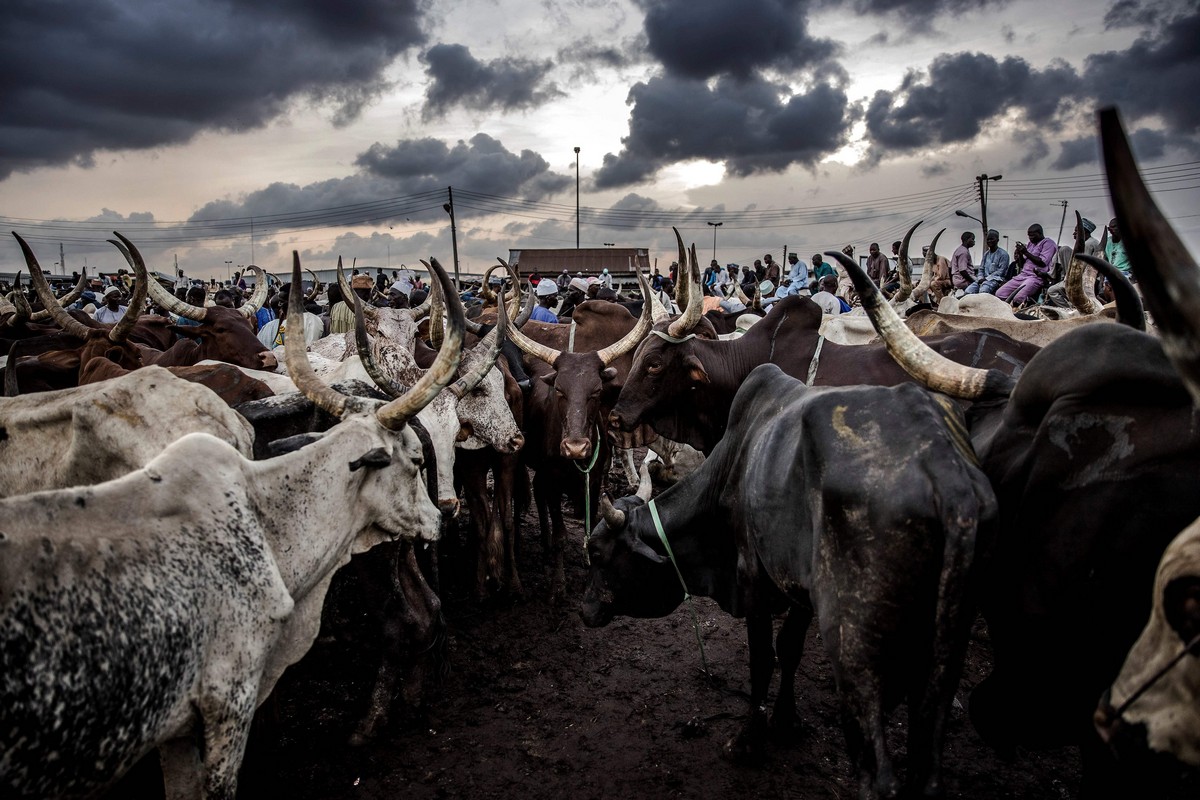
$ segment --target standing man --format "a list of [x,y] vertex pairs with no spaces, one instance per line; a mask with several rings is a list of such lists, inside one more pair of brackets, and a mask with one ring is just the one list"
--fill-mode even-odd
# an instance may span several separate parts
[[971,284],[975,277],[975,271],[972,261],[970,248],[974,246],[976,239],[973,232],[967,231],[962,234],[960,238],[961,244],[953,253],[950,263],[950,275],[953,288],[957,290],[966,290]]
[[556,285],[560,293],[566,291],[570,283],[571,279],[568,272],[565,268],[556,279]]
[[994,294],[1003,282],[1009,267],[1010,259],[1009,254],[1003,249],[998,247],[1000,235],[996,229],[990,229],[987,234],[984,251],[981,260],[981,264],[976,269],[975,278],[966,288],[966,294],[975,294],[979,293]]
[[1056,243],[1045,236],[1041,225],[1033,224],[1028,229],[1027,233],[1029,241],[1027,245],[1019,242],[1014,248],[1016,261],[1021,269],[1016,276],[1002,285],[997,291],[996,296],[1019,307],[1034,302],[1041,291],[1049,285],[1052,263],[1057,251]]
[[876,285],[882,289],[885,285],[890,265],[887,257],[880,252],[878,243],[871,243],[869,246],[869,255],[866,264],[866,270],[867,274]]

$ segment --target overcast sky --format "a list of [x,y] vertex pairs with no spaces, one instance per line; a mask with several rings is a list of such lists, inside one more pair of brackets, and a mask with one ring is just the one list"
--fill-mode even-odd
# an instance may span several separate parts
[[[56,270],[61,242],[68,269],[114,269],[124,263],[106,240],[117,229],[141,247],[153,267],[168,272],[175,257],[189,275],[225,277],[228,262],[287,271],[293,248],[314,269],[345,261],[394,268],[431,256],[452,263],[446,188],[452,186],[462,269],[478,272],[515,247],[575,247],[578,163],[579,244],[648,247],[664,268],[675,255],[672,224],[707,258],[729,263],[772,255],[890,242],[920,219],[919,244],[945,226],[950,247],[977,223],[954,216],[956,208],[979,216],[975,175],[1003,175],[989,185],[988,222],[1014,241],[1036,221],[1055,239],[1068,200],[1067,239],[1075,210],[1103,225],[1111,216],[1095,135],[1094,110],[1118,105],[1151,189],[1189,246],[1200,238],[1200,2],[981,0],[339,0],[5,0],[0,30],[0,218],[31,242],[44,268]],[[0,249],[0,271],[24,266],[14,239]]]

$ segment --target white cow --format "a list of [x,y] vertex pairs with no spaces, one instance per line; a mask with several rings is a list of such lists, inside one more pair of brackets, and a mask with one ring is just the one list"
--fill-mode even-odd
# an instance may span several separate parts
[[[389,539],[430,541],[438,536],[440,518],[421,477],[422,445],[407,421],[453,378],[461,345],[463,318],[458,310],[439,360],[410,392],[388,404],[343,396],[315,380],[299,348],[288,354],[291,375],[314,402],[343,421],[294,452],[266,461],[250,461],[229,444],[204,433],[189,434],[172,444],[139,471],[93,486],[46,491],[0,500],[0,796],[24,798],[90,795],[112,782],[147,752],[159,747],[169,797],[232,798],[254,708],[269,694],[283,670],[304,655],[317,633],[324,596],[333,572],[354,553]],[[294,254],[294,295],[299,295],[299,258]]]
[[241,454],[250,456],[255,433],[248,423],[207,387],[178,378],[162,367],[150,366],[104,382],[69,389],[0,399],[0,497],[46,489],[99,483],[140,468],[172,442],[189,432],[206,432],[232,445]]

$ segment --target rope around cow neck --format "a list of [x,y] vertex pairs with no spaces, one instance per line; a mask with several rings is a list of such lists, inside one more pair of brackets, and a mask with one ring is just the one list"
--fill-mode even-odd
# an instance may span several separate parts
[[582,473],[584,485],[584,505],[585,509],[584,528],[585,532],[584,543],[585,559],[587,559],[587,545],[590,538],[590,474],[597,463],[600,447],[600,436],[598,422],[595,426],[596,438],[593,447],[592,457],[587,467],[582,469],[577,462],[572,462],[577,469]]
[[707,663],[705,651],[699,629],[699,620],[692,601],[692,597],[687,588],[685,580],[679,568],[659,516],[655,502],[652,498],[647,503],[655,529],[666,550],[671,563],[675,570],[684,592],[684,596],[693,620],[694,631],[699,647],[702,665],[702,670],[706,675],[710,675]]

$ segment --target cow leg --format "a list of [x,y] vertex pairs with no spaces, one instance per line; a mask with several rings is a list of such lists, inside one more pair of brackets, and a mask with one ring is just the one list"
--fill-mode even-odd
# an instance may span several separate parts
[[534,476],[534,492],[539,512],[539,518],[546,547],[546,554],[550,601],[556,605],[562,602],[565,594],[564,543],[566,539],[566,530],[562,512],[561,492],[555,482],[555,477],[547,475],[548,470],[541,470]]
[[770,721],[772,730],[779,734],[794,733],[798,727],[794,691],[796,671],[802,658],[806,634],[814,615],[814,611],[810,601],[792,604],[776,638],[776,652],[780,667],[781,683]]
[[163,779],[165,800],[193,800],[201,796],[201,777],[202,773],[200,755],[196,740],[189,736],[168,741],[160,744],[158,752]]
[[886,743],[882,695],[878,668],[870,670],[865,663],[851,663],[835,666],[835,672],[839,677],[837,684],[842,703],[842,723],[850,755],[858,774],[860,798],[895,798],[899,787]]
[[517,539],[519,532],[519,516],[516,509],[515,492],[518,475],[517,470],[522,469],[515,455],[497,454],[493,475],[494,492],[493,496],[492,537],[499,536],[499,540],[502,544],[502,568],[500,574],[501,584],[511,592],[519,596],[523,594],[523,588],[520,580],[516,561]]
[[202,796],[206,800],[235,800],[238,775],[249,734],[257,695],[257,686],[243,683],[230,686],[229,693],[221,698],[203,697],[199,703],[204,735]]
[[766,701],[774,665],[775,655],[772,645],[773,623],[770,613],[754,613],[746,615],[749,650],[751,685],[749,718],[743,727],[725,746],[725,754],[734,762],[747,764],[761,764],[765,759],[765,741],[768,727]]
[[433,652],[441,633],[441,602],[426,583],[412,543],[405,543],[398,546],[390,565],[392,595],[385,606],[382,657],[367,715],[360,722],[350,740],[351,745],[361,745],[371,740],[380,728],[387,724],[390,709],[395,697],[397,684],[404,673],[404,699],[411,706],[420,706],[422,699],[424,660],[438,655]]
[[463,461],[461,472],[464,498],[471,518],[472,548],[474,552],[475,572],[474,592],[476,600],[482,600],[488,596],[488,576],[499,580],[498,569],[493,566],[489,533],[492,527],[492,510],[486,487],[486,462],[471,455],[464,459],[465,453],[459,453],[456,458],[456,473],[460,465],[459,461]]

